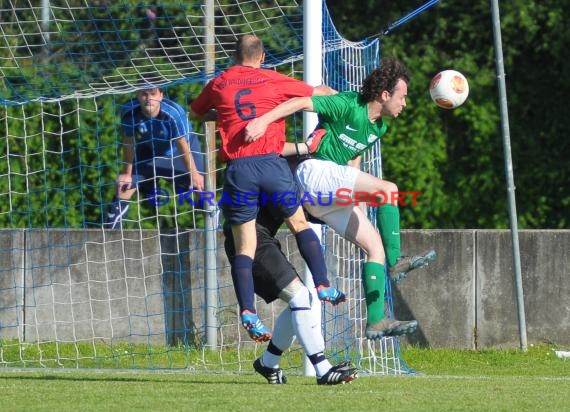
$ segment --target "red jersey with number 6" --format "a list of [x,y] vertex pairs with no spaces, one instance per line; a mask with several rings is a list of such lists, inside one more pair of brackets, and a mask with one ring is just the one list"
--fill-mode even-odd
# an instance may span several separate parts
[[285,120],[281,119],[269,125],[265,134],[255,142],[249,143],[244,142],[244,129],[251,120],[264,114],[279,104],[291,98],[309,96],[313,95],[313,87],[305,83],[272,70],[235,65],[231,67],[209,82],[200,94],[190,105],[192,111],[198,115],[203,116],[211,109],[216,109],[218,116],[217,122],[222,141],[222,147],[220,153],[221,160],[226,161],[243,157],[275,153],[280,155],[285,142]]

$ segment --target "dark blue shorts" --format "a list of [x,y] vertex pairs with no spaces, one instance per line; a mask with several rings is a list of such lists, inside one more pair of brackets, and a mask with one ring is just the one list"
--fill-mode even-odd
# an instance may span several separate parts
[[[185,190],[189,190],[190,186],[190,175],[181,156],[177,156],[173,158],[165,157],[153,157],[146,147],[142,147],[137,149],[137,160],[134,165],[133,176],[133,185],[137,186],[140,191],[146,192],[158,186],[156,179],[165,179],[173,183],[177,189]],[[205,173],[205,156],[202,152],[200,143],[198,139],[191,139],[190,144],[190,149],[197,168],[201,173]]]
[[279,218],[288,218],[294,214],[298,208],[300,203],[297,184],[286,160],[275,154],[246,157],[229,161],[225,173],[223,192],[218,204],[222,210],[225,219],[232,225],[244,223],[256,219],[260,206],[274,205]]
[[[183,158],[168,159],[170,158],[157,158],[149,160],[135,163],[133,171],[133,185],[137,187],[142,193],[159,186],[157,179],[164,179],[173,183],[175,187],[184,190],[188,190],[190,185],[190,175],[182,159]],[[172,190],[170,187],[168,190]]]

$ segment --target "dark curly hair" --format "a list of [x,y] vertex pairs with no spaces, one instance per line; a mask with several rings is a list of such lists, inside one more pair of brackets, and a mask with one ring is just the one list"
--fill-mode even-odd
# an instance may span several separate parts
[[364,80],[361,89],[361,99],[366,102],[370,102],[374,100],[385,90],[391,93],[400,79],[408,83],[410,82],[410,73],[404,64],[399,60],[395,58],[386,58],[382,60],[381,65],[369,74]]

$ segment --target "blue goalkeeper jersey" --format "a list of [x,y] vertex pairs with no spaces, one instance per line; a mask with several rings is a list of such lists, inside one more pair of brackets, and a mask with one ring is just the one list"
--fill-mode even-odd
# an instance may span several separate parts
[[153,118],[146,118],[141,110],[141,105],[137,99],[133,98],[121,108],[121,125],[123,136],[135,137],[135,145],[136,161],[139,162],[151,159],[155,157],[170,157],[180,155],[176,142],[177,138],[184,137],[188,142],[190,147],[194,146],[191,141],[197,140],[193,133],[192,127],[182,107],[174,101],[167,99],[161,101],[159,114]]

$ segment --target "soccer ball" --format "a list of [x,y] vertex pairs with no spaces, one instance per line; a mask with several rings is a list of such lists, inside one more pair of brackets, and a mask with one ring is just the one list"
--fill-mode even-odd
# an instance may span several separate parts
[[431,81],[429,89],[432,100],[440,107],[446,109],[453,109],[462,105],[468,97],[469,91],[469,86],[466,78],[460,72],[453,70],[444,70],[435,75]]

